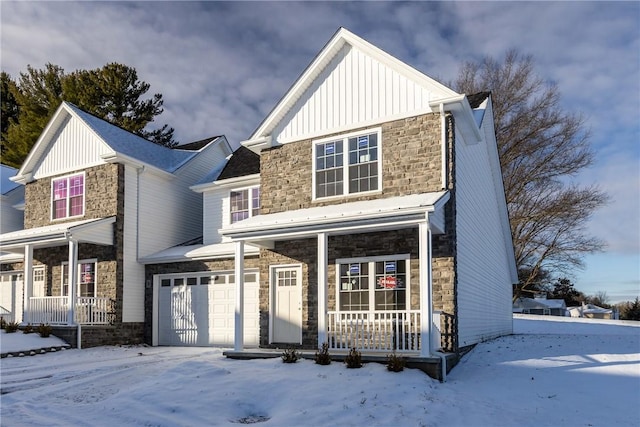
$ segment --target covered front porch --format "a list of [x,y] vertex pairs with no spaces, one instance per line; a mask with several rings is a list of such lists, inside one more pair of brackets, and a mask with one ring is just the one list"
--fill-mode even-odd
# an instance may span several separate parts
[[[220,231],[235,240],[235,278],[244,276],[244,244],[249,243],[277,253],[283,242],[289,246],[302,245],[315,241],[316,251],[302,263],[308,271],[315,270],[315,276],[305,279],[318,285],[305,284],[307,291],[316,293],[304,301],[307,320],[317,332],[316,348],[327,342],[333,355],[345,354],[353,347],[372,357],[385,356],[392,352],[425,359],[440,358],[442,317],[440,311],[434,311],[432,300],[432,234],[444,234],[444,206],[448,200],[448,192],[437,192],[342,204],[338,206],[324,206],[259,216],[232,225]],[[375,244],[375,238],[382,233],[399,231],[411,237],[415,250],[413,255],[398,249],[404,242],[393,241],[394,249],[377,248],[368,254],[352,256],[346,244],[352,236],[370,236],[364,246]],[[279,265],[269,260],[269,308],[269,338],[269,346],[282,346],[282,341],[275,338],[273,330],[280,321],[276,302],[278,298],[275,288],[280,285]],[[234,355],[243,353],[242,326],[244,307],[236,303],[235,338]],[[295,282],[297,267],[302,276],[302,266],[286,265],[282,278],[285,287]],[[236,283],[236,301],[243,301],[243,283]],[[292,341],[292,347],[309,349],[312,341],[299,340],[299,345]],[[338,239],[341,243],[339,253],[334,249]],[[328,247],[331,240],[334,247]]]
[[[3,251],[22,255],[22,286],[24,297],[22,317],[22,324],[48,324],[54,326],[91,325],[108,325],[113,323],[115,312],[114,298],[95,295],[100,285],[95,270],[96,260],[91,268],[90,263],[79,263],[78,250],[80,244],[111,246],[114,242],[113,226],[115,217],[97,219],[74,221],[47,226],[21,230],[1,235],[0,241]],[[34,250],[48,249],[52,250],[66,247],[67,258],[63,263],[61,273],[60,295],[51,295],[52,277],[46,278],[45,269],[53,267],[34,262]],[[71,282],[77,286],[68,286]]]

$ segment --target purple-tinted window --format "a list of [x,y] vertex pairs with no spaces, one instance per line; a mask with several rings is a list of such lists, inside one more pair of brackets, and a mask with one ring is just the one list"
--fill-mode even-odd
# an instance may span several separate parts
[[259,188],[253,188],[237,191],[232,191],[230,194],[230,221],[232,224],[243,220],[253,216],[259,215],[260,211],[260,197]]
[[84,174],[79,174],[68,177],[53,180],[52,188],[53,196],[52,194],[53,219],[58,219],[70,217],[80,216],[84,214]]

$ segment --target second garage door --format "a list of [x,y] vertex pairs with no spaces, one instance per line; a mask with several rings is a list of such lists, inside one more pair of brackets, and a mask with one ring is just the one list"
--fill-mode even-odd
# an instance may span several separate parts
[[[159,285],[158,345],[193,346],[233,346],[234,341],[235,283],[233,272],[190,273],[163,275],[158,276]],[[245,273],[244,338],[244,346],[257,347],[259,340],[259,288],[257,271],[249,271]]]

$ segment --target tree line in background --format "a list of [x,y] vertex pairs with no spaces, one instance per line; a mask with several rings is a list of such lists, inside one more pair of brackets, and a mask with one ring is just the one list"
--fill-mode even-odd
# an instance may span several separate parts
[[21,73],[18,80],[12,79],[10,75],[3,71],[0,76],[1,123],[1,146],[2,164],[19,168],[43,131],[46,125],[63,100],[72,103],[82,109],[113,124],[158,144],[172,147],[177,144],[173,139],[174,129],[166,125],[154,130],[147,130],[147,126],[163,111],[162,94],[155,94],[149,99],[142,99],[151,86],[147,83],[139,80],[135,69],[122,64],[110,63],[100,68],[92,70],[77,70],[67,75],[61,67],[48,63],[43,70],[27,66],[27,72]]
[[[585,226],[595,210],[606,203],[607,197],[595,187],[584,187],[571,183],[571,178],[592,164],[594,155],[589,142],[589,133],[581,116],[564,111],[561,107],[558,86],[545,81],[534,72],[534,59],[511,49],[501,62],[488,56],[479,61],[463,63],[455,83],[448,84],[459,92],[469,94],[491,90],[495,129],[519,277],[513,297],[528,296],[553,283],[548,278],[582,266],[583,255],[604,249],[604,242],[588,235]],[[112,63],[96,70],[78,70],[66,75],[59,66],[48,64],[40,71],[29,66],[16,82],[4,71],[1,76],[2,126],[2,163],[18,168],[63,99],[98,117],[162,145],[174,146],[173,129],[165,125],[156,131],[146,131],[146,127],[162,110],[162,95],[156,93],[151,99],[140,100],[149,88],[149,84],[139,81],[135,69],[121,64]]]

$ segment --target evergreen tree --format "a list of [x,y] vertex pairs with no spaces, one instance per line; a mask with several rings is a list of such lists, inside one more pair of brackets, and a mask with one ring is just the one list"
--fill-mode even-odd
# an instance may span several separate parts
[[135,69],[122,64],[110,63],[96,70],[79,70],[67,75],[59,65],[47,64],[41,71],[28,65],[26,73],[21,73],[17,83],[6,76],[7,84],[2,85],[2,98],[14,97],[17,108],[17,116],[7,121],[7,130],[2,135],[2,163],[18,168],[21,165],[61,102],[65,100],[94,115],[161,145],[173,146],[177,144],[173,139],[174,129],[165,125],[159,129],[153,130],[145,129],[162,111],[162,95],[156,93],[151,99],[142,99],[151,86],[147,83],[139,80]]

